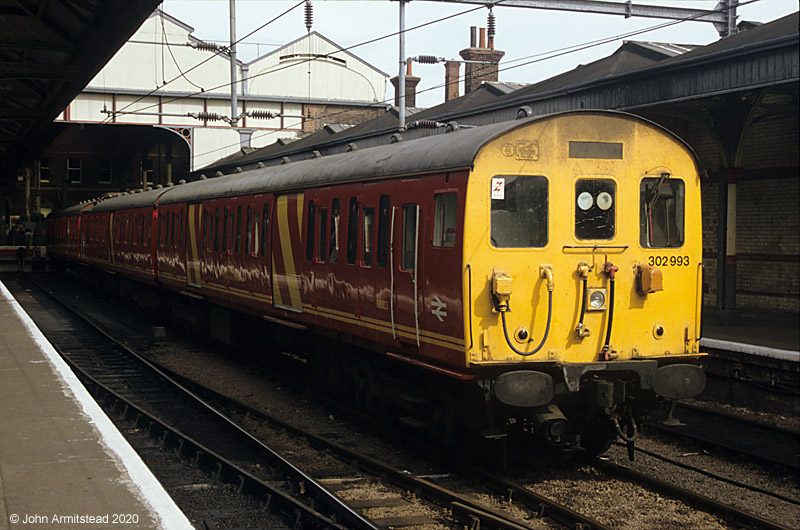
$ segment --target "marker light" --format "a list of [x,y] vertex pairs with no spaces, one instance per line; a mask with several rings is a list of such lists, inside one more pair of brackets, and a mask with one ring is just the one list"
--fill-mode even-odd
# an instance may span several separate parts
[[607,297],[605,289],[593,289],[589,288],[589,295],[588,299],[589,303],[587,309],[594,311],[601,311],[606,309],[606,305]]

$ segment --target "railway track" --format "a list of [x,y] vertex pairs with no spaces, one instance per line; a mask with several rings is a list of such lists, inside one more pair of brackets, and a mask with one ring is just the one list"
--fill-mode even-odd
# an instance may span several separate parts
[[[426,521],[445,521],[447,512],[452,514],[459,527],[482,525],[481,528],[531,528],[525,521],[510,519],[501,512],[495,512],[469,498],[441,487],[436,483],[443,477],[446,482],[447,472],[417,477],[403,471],[362,456],[329,440],[298,429],[278,419],[264,416],[263,412],[247,408],[242,404],[195,387],[192,392],[201,393],[205,400],[210,401],[250,429],[257,430],[267,424],[283,433],[296,431],[296,435],[302,437],[307,445],[321,451],[320,455],[335,455],[340,463],[329,466],[328,472],[317,476],[318,482],[348,499],[349,506],[367,511],[379,508],[387,509],[394,505],[403,513],[416,511],[412,504],[419,499],[430,500],[444,511],[422,509],[428,512],[411,516],[384,517],[372,521],[381,526],[418,523],[424,525]],[[522,519],[535,518],[542,515],[569,527],[588,528],[609,528],[605,524],[583,516],[564,506],[532,491],[528,487],[482,470],[461,468],[457,473],[478,478],[483,486],[498,493],[499,497],[512,500],[514,505],[524,507],[529,513]],[[604,471],[638,481],[674,497],[685,499],[700,509],[723,515],[728,520],[755,528],[783,529],[787,528],[737,510],[730,511],[724,504],[704,499],[692,499],[691,492],[655,484],[646,476],[614,468],[610,463],[600,463]],[[354,485],[360,487],[366,483],[377,483],[376,477],[381,477],[382,482],[398,489],[391,491],[383,490],[377,493],[381,498],[359,498],[346,492]],[[357,476],[355,469],[370,476]],[[183,386],[192,386],[188,381],[182,381]],[[330,472],[338,466],[342,472]],[[348,464],[342,469],[342,462]]]
[[[66,305],[59,312],[39,305],[33,300],[19,300],[34,320],[103,406],[122,423],[123,431],[139,433],[143,431],[163,447],[192,462],[195,467],[211,471],[211,482],[227,483],[221,491],[228,496],[250,495],[261,501],[254,508],[214,509],[210,517],[196,515],[210,528],[218,528],[214,514],[256,520],[270,506],[289,518],[286,522],[290,527],[301,523],[310,528],[383,528],[414,525],[444,525],[449,528],[492,528],[518,530],[538,528],[458,493],[436,484],[432,476],[416,476],[307,432],[241,404],[198,387],[189,390],[191,383],[155,365],[112,337],[91,319],[77,314],[65,315]],[[506,483],[499,486],[505,495],[511,495],[521,504],[531,507],[533,518],[546,517],[572,528],[607,530],[607,526],[530,491]],[[248,423],[249,430],[262,429],[266,425],[293,436],[289,444],[297,447],[299,437],[307,441],[307,448],[315,451],[308,466],[324,462],[325,476],[317,479],[303,472],[238,423]],[[358,512],[396,507],[403,515],[370,519]],[[181,491],[211,487],[207,482],[180,485]],[[355,485],[363,491],[366,483],[368,491],[355,498],[348,487]],[[209,398],[226,407],[225,413],[208,403]],[[231,499],[233,505],[250,504]],[[225,432],[224,437],[208,435]],[[332,454],[339,462],[329,462]],[[388,493],[383,483],[391,485]]]
[[678,404],[676,409],[681,420],[679,425],[669,425],[662,422],[650,422],[648,429],[673,438],[684,438],[713,451],[721,451],[740,455],[759,465],[772,466],[785,469],[796,475],[800,474],[800,456],[797,449],[800,442],[800,433],[778,425],[770,425],[709,408],[687,404]]
[[[729,503],[725,503],[691,489],[680,486],[659,478],[652,474],[644,473],[630,467],[613,462],[605,458],[599,458],[594,464],[600,471],[641,483],[654,490],[682,500],[688,504],[702,510],[717,514],[737,527],[768,530],[790,530],[794,528],[739,508]],[[800,505],[796,499],[777,496],[783,500],[796,506]],[[645,452],[665,462],[664,457],[645,450]],[[701,471],[697,468],[680,464],[680,466],[696,472]],[[775,496],[774,494],[766,491],[760,491],[766,495]],[[753,489],[746,485],[740,483],[737,486]],[[721,477],[715,475],[715,479],[726,480]],[[673,466],[679,464],[672,461]]]

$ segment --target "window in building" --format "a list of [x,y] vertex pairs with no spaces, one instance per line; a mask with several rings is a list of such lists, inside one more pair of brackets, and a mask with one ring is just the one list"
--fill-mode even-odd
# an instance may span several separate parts
[[69,181],[73,183],[81,183],[81,159],[77,157],[67,157],[67,176]]
[[355,264],[357,254],[358,230],[358,221],[359,205],[357,197],[351,197],[349,204],[347,242],[347,264]]
[[319,228],[318,256],[317,257],[320,262],[325,262],[327,253],[327,226],[328,208],[321,208],[319,214],[319,220],[318,224]]
[[408,271],[414,271],[416,267],[417,239],[418,205],[403,205],[402,224],[401,269]]
[[579,179],[575,185],[575,234],[578,239],[587,240],[608,240],[613,238],[615,234],[615,219],[616,201],[615,197],[616,185],[612,179]]
[[374,206],[369,206],[364,208],[363,219],[362,254],[362,264],[365,266],[372,266],[373,256],[374,235],[373,231],[374,223]]
[[456,238],[456,223],[457,193],[443,193],[434,195],[435,209],[434,220],[433,247],[454,247]]
[[[491,178],[491,223],[490,236],[492,246],[496,248],[540,248],[546,246],[548,239],[548,180],[542,176],[527,176],[501,175]],[[444,242],[447,234],[443,234]],[[445,212],[444,223],[447,216]]]
[[339,233],[340,211],[340,201],[337,197],[332,200],[331,211],[331,218],[330,235],[329,250],[328,254],[330,263],[334,263],[338,260],[339,244]]
[[42,157],[40,160],[40,182],[50,182],[50,157]]
[[112,158],[103,158],[99,160],[97,171],[98,179],[98,183],[111,183],[113,175],[112,174]]
[[640,185],[640,241],[642,246],[646,248],[671,248],[683,246],[684,241],[685,193],[685,186],[682,180],[671,178],[668,173],[664,173],[660,178],[644,178]]
[[142,172],[143,182],[147,185],[152,185],[154,181],[154,170],[155,164],[153,159],[147,158],[142,161]]
[[306,256],[308,260],[313,260],[314,244],[315,218],[315,205],[313,200],[308,202],[307,219],[306,246]]

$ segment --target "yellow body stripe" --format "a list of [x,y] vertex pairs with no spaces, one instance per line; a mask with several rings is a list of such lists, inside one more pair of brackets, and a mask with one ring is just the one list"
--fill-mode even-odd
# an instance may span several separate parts
[[[285,271],[285,280],[289,291],[291,307],[298,309],[302,309],[302,305],[299,286],[299,279],[296,273],[291,237],[289,228],[288,209],[288,196],[282,196],[278,198],[278,221],[279,235],[281,243],[281,249]],[[297,206],[299,211],[302,203],[302,195],[298,194],[298,201]],[[303,214],[300,210],[298,216],[299,220]]]

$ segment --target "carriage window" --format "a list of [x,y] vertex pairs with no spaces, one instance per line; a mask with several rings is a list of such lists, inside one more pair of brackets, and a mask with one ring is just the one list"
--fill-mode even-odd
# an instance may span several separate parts
[[306,256],[308,260],[313,260],[314,244],[315,218],[315,205],[313,200],[308,203],[308,211],[306,241]]
[[260,251],[260,256],[266,256],[267,252],[268,235],[269,233],[268,229],[269,227],[269,205],[265,203],[263,206],[262,215],[262,224],[263,222],[262,233]]
[[235,251],[237,254],[241,252],[242,222],[242,206],[237,206],[236,222],[235,229]]
[[[492,177],[491,182],[491,228],[490,233],[492,246],[498,248],[540,248],[546,246],[548,239],[548,180],[542,176],[522,176],[507,175]],[[445,223],[447,215],[445,211]]]
[[215,210],[213,237],[213,249],[215,252],[219,250],[219,244],[218,246],[219,241],[220,211],[218,207]]
[[253,226],[254,234],[252,250],[252,255],[257,255],[259,251],[261,243],[260,242],[261,233],[260,230],[260,212],[254,210],[253,215]]
[[359,205],[357,197],[351,197],[349,205],[347,241],[347,260],[348,264],[354,264],[356,260],[357,250],[358,221]]
[[318,254],[318,260],[321,262],[325,262],[327,251],[327,218],[328,210],[324,208],[321,208],[319,218],[319,231]]
[[179,236],[179,247],[183,249],[184,243],[184,236],[185,232],[184,221],[184,212],[182,209],[180,213]]
[[329,251],[328,251],[330,263],[334,263],[338,260],[339,242],[339,233],[340,211],[340,200],[336,198],[332,200],[331,213],[331,219],[330,234]]
[[252,207],[248,205],[247,209],[246,226],[245,249],[245,254],[250,256],[252,247],[252,239],[253,217],[253,212]]
[[363,216],[362,259],[362,264],[366,266],[372,266],[373,248],[374,207],[365,207]]
[[611,239],[615,236],[616,184],[612,179],[581,179],[576,182],[575,189],[575,234],[578,239]]
[[401,269],[408,271],[414,271],[416,264],[417,221],[418,215],[418,205],[404,205],[402,219],[402,258]]
[[227,250],[228,240],[228,233],[229,215],[228,208],[225,206],[223,214],[222,237],[222,247],[221,249],[223,253]]
[[201,248],[206,251],[208,242],[208,233],[209,213],[203,209],[202,216],[202,244]]
[[377,265],[382,268],[386,266],[388,259],[388,251],[390,235],[390,217],[391,213],[390,204],[390,199],[388,195],[381,195],[379,203],[378,236],[377,243]]
[[[235,230],[237,227],[236,219],[232,210],[230,214],[229,225],[230,231],[229,235],[228,244],[228,251],[232,253],[234,246]],[[241,211],[238,212],[241,214]],[[241,217],[241,215],[238,216]]]
[[457,193],[435,194],[434,199],[435,203],[433,245],[435,247],[452,247],[455,245],[456,233],[456,223]]
[[684,242],[685,186],[682,180],[671,178],[669,173],[665,173],[659,178],[644,178],[640,185],[640,241],[642,246],[646,248],[662,248],[681,247]]

